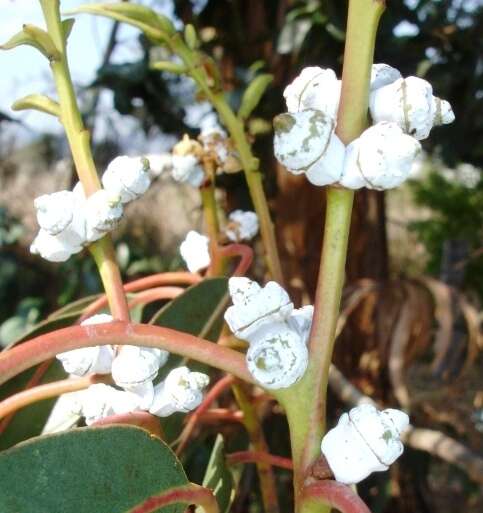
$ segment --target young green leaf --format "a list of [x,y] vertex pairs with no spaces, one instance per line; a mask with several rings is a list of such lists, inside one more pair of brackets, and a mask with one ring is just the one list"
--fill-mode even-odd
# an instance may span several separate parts
[[66,19],[61,22],[64,35],[64,41],[67,41],[69,37],[76,19],[71,18],[67,18],[69,19]]
[[12,110],[17,111],[22,110],[31,109],[43,112],[58,117],[60,116],[60,108],[59,104],[55,101],[44,95],[37,94],[33,94],[24,97],[14,102],[12,106]]
[[[232,474],[225,461],[224,446],[223,436],[218,434],[210,457],[203,481],[202,486],[211,489],[215,496],[219,506],[220,513],[227,513],[233,501],[235,494],[234,480]],[[198,507],[195,513],[202,513],[202,509]]]
[[44,55],[49,61],[54,60],[58,60],[60,57],[60,53],[48,33],[42,29],[33,25],[25,24],[22,30],[16,34],[8,41],[2,45],[0,45],[0,49],[9,50],[22,45],[28,45],[34,47]]
[[119,3],[117,4],[90,4],[82,5],[76,9],[68,12],[70,14],[89,13],[108,17],[112,19],[130,24],[140,29],[149,37],[164,40],[177,33],[171,21],[166,17],[157,13],[153,10],[144,6],[128,3]]
[[270,83],[272,82],[273,76],[269,74],[261,74],[256,77],[248,86],[243,95],[240,107],[238,113],[238,117],[243,120],[247,119],[258,104]]
[[[0,454],[0,474],[2,478],[2,492],[0,496],[0,512],[40,513],[110,513],[127,511],[149,497],[171,488],[187,485],[188,481],[180,463],[170,449],[163,442],[142,429],[124,426],[88,428],[32,439]],[[158,509],[156,513],[181,513],[185,508],[179,504]]]
[[180,75],[186,73],[188,69],[184,65],[177,63],[169,61],[158,61],[150,64],[150,68],[155,70],[164,71]]
[[184,35],[185,41],[188,47],[192,50],[194,50],[198,48],[199,44],[198,38],[194,26],[191,24],[187,24],[185,27]]

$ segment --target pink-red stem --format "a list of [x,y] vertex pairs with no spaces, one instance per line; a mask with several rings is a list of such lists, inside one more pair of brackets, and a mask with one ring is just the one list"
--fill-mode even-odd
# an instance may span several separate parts
[[232,276],[244,276],[251,265],[253,260],[253,252],[252,248],[246,245],[242,244],[238,244],[234,243],[223,247],[219,249],[219,255],[226,257],[234,257],[239,256],[240,260],[237,266],[233,271]]
[[83,347],[112,344],[119,345],[129,344],[138,346],[155,347],[210,365],[232,374],[249,383],[254,383],[253,379],[247,369],[244,356],[233,350],[176,330],[152,325],[140,324],[131,324],[119,321],[109,323],[86,326],[73,326],[42,335],[16,346],[9,350],[0,353],[0,385],[21,372],[62,352]]
[[128,305],[130,310],[136,306],[141,305],[146,305],[155,301],[173,299],[177,297],[184,292],[184,289],[180,287],[157,287],[145,290],[140,292],[130,301]]
[[303,493],[304,499],[311,499],[322,502],[338,510],[342,513],[371,513],[371,511],[358,495],[348,486],[333,480],[322,480],[305,487]]

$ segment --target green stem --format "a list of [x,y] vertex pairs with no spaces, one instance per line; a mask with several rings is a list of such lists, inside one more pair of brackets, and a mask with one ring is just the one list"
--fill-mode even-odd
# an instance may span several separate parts
[[[248,393],[244,389],[244,385],[240,383],[236,383],[231,386],[238,405],[243,413],[243,423],[249,436],[250,442],[255,452],[266,454],[270,452],[265,438],[260,420],[254,407],[250,401]],[[256,464],[260,482],[260,486],[265,513],[279,513],[280,510],[278,502],[275,478],[271,463],[259,460]]]
[[[61,56],[59,60],[51,61],[51,67],[58,95],[60,107],[60,120],[64,127],[78,175],[87,197],[100,189],[101,185],[93,158],[90,146],[90,134],[85,128],[80,114],[67,60],[66,45],[59,9],[59,0],[40,0],[48,31]],[[129,312],[123,289],[121,275],[115,259],[114,248],[110,237],[105,237],[99,241],[93,243],[90,248],[99,270],[113,316],[118,319],[129,320]]]
[[[291,435],[294,469],[295,509],[296,513],[311,513],[325,511],[322,506],[304,502],[303,492],[309,467],[320,454],[320,443],[325,430],[326,398],[329,368],[332,357],[336,327],[345,275],[345,266],[352,208],[354,195],[353,191],[328,186],[323,246],[314,309],[314,316],[309,346],[310,356],[308,369],[300,382],[286,391],[279,391],[277,396],[286,409]],[[378,23],[385,6],[383,0],[350,0],[349,7],[340,104],[336,133],[346,145],[360,135],[367,124],[369,82],[374,50],[375,39]]]

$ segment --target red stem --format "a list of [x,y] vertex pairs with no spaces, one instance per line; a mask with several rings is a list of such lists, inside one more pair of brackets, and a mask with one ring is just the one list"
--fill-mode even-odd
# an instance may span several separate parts
[[253,260],[253,252],[252,248],[246,245],[242,244],[238,244],[234,243],[223,247],[219,249],[219,255],[227,257],[233,257],[238,256],[240,257],[240,261],[235,269],[232,274],[232,276],[244,276],[251,265]]
[[193,430],[201,415],[207,411],[211,405],[220,395],[225,390],[236,380],[232,375],[227,375],[218,381],[210,390],[206,395],[199,407],[197,408],[189,418],[186,425],[179,438],[179,445],[176,451],[176,454],[180,454],[186,446]]
[[[128,283],[123,286],[124,292],[134,292],[154,287],[168,285],[192,285],[200,282],[202,278],[199,275],[187,272],[168,272],[151,275]],[[88,306],[87,306],[79,320],[81,322],[108,305],[107,295],[103,295]]]
[[151,347],[156,347],[212,366],[232,374],[249,383],[254,383],[253,379],[247,369],[244,355],[233,350],[176,330],[152,325],[140,324],[131,324],[119,321],[109,323],[85,326],[73,326],[42,335],[0,353],[0,385],[23,371],[62,352],[83,347],[112,344],[117,345],[131,345]]
[[303,493],[304,499],[313,499],[317,501],[321,501],[326,504],[338,510],[342,513],[371,513],[368,507],[356,493],[348,486],[333,480],[323,480],[309,485],[304,488]]
[[139,412],[134,412],[109,416],[101,419],[91,424],[91,427],[107,426],[117,424],[125,424],[142,428],[158,438],[162,439],[162,435],[160,421],[156,416],[144,411],[137,411]]
[[244,417],[243,413],[239,410],[235,411],[225,408],[214,408],[205,412],[201,415],[199,419],[199,423],[207,423],[205,424],[217,423],[220,421],[226,422],[243,423]]
[[293,463],[291,459],[286,458],[259,451],[239,451],[226,455],[226,459],[229,464],[246,463],[264,463],[281,468],[292,470],[293,468]]
[[188,485],[165,491],[158,495],[150,497],[142,503],[129,510],[127,513],[150,513],[155,511],[164,506],[172,504],[181,503],[189,505],[194,504],[201,505],[206,513],[219,513],[218,504],[211,490],[204,488],[193,483],[188,484]]
[[162,300],[173,299],[177,297],[184,292],[185,289],[178,287],[156,287],[150,289],[144,290],[138,293],[135,298],[130,301],[128,305],[130,310],[131,309],[138,305],[145,305],[157,301]]

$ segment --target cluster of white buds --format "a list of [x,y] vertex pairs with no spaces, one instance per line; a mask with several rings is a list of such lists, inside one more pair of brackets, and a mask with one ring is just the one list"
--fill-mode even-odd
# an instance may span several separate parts
[[336,427],[330,430],[324,437],[321,444],[321,449],[336,480],[346,484],[355,484],[364,479],[373,472],[386,470],[402,453],[404,448],[400,438],[402,434],[409,424],[409,418],[406,413],[395,409],[386,409],[380,412],[372,404],[362,404],[341,416]]
[[198,139],[202,146],[205,157],[208,157],[215,165],[215,171],[218,173],[235,173],[241,170],[242,168],[238,155],[231,140],[224,131],[219,128],[212,128],[202,131],[198,137]]
[[363,132],[361,136],[345,147],[335,133],[338,106],[340,99],[341,84],[332,70],[313,67],[305,68],[301,73],[284,91],[288,113],[277,116],[274,120],[274,146],[276,159],[293,174],[305,174],[310,182],[319,186],[335,184],[352,189],[364,187],[382,190],[396,187],[408,178],[412,165],[421,149],[418,141],[427,137],[432,127],[453,122],[454,115],[448,102],[433,96],[431,85],[425,80],[415,77],[402,78],[399,71],[386,64],[375,64],[372,69],[369,102],[371,115],[374,125]]
[[245,240],[250,240],[257,235],[259,228],[259,224],[258,217],[255,212],[249,211],[235,210],[229,214],[228,219],[229,221],[224,231],[229,241],[238,242]]
[[239,338],[250,342],[246,356],[247,366],[254,379],[262,386],[268,389],[277,389],[290,387],[302,377],[308,365],[308,356],[307,341],[311,326],[313,307],[307,306],[297,310],[294,306],[285,290],[275,282],[268,282],[263,288],[257,283],[245,277],[234,277],[229,279],[229,290],[233,304],[225,311],[225,319],[231,331]]
[[[169,356],[169,352],[156,348],[123,345],[117,349],[113,346],[106,345],[77,349],[57,355],[67,373],[79,376],[83,376],[89,373],[107,374],[111,373],[115,384],[124,390],[101,384],[93,385],[77,395],[78,413],[86,417],[86,423],[90,424],[100,419],[111,415],[141,410],[148,411],[159,416],[166,416],[176,412],[187,412],[197,407],[201,403],[203,390],[210,380],[206,375],[189,371],[185,366],[172,370],[160,384],[154,386],[153,382],[158,374],[159,368],[165,364]],[[81,326],[112,322],[112,316],[105,314],[99,314],[85,320]]]
[[102,177],[103,188],[86,197],[80,181],[71,192],[66,190],[40,196],[35,199],[34,204],[40,229],[30,248],[31,252],[53,262],[64,262],[72,255],[79,252],[87,245],[99,239],[118,225],[123,215],[123,204],[136,199],[146,191],[150,185],[149,164],[147,160],[139,157],[122,156],[115,159],[110,163]]
[[209,238],[193,230],[190,230],[183,241],[180,246],[180,253],[190,272],[197,272],[209,266],[211,262],[209,250]]

